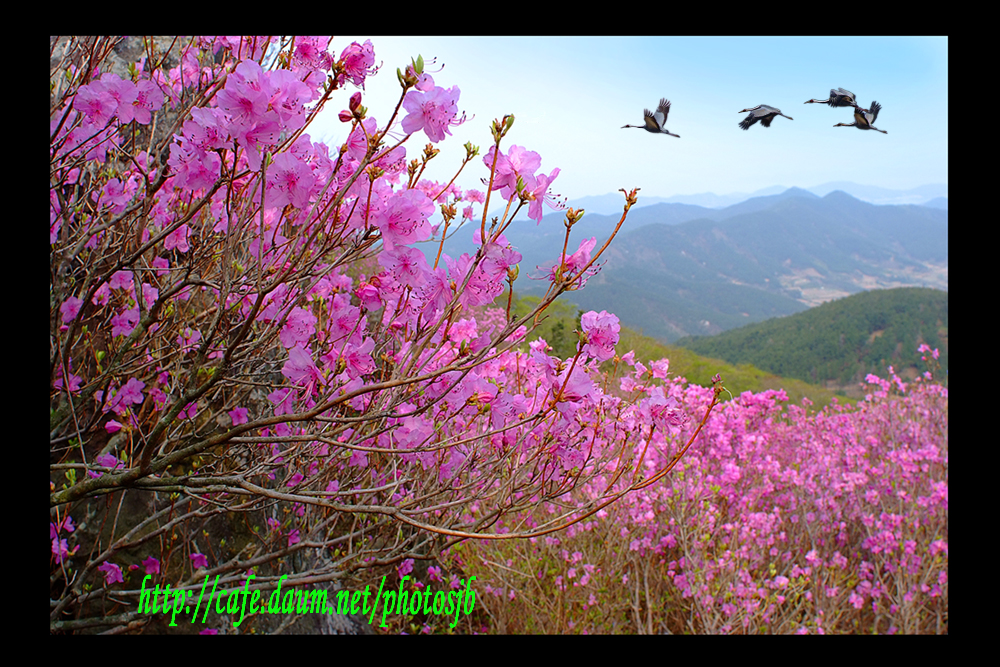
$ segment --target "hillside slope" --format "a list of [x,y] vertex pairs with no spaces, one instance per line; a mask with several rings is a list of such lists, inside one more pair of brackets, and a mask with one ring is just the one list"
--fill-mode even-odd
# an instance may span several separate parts
[[891,364],[900,376],[912,375],[923,367],[917,348],[922,342],[941,351],[939,362],[945,372],[948,367],[948,293],[926,288],[898,288],[887,290],[874,290],[839,299],[788,317],[752,324],[711,337],[685,337],[675,343],[700,354],[720,358],[735,364],[750,364],[774,374],[833,387],[850,387],[862,381],[869,372],[885,376],[887,366]]

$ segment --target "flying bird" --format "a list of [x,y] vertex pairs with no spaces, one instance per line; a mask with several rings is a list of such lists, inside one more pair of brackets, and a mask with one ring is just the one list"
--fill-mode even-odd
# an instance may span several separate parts
[[662,133],[679,138],[679,136],[670,132],[664,127],[671,107],[671,102],[665,98],[661,98],[659,105],[655,113],[651,113],[648,109],[644,109],[644,125],[639,126],[625,125],[620,129],[631,128],[640,128],[652,133]]
[[810,99],[804,103],[823,103],[827,104],[831,107],[850,107],[856,105],[856,97],[853,93],[842,88],[830,89],[829,99],[824,100],[816,99]]
[[854,114],[855,122],[850,124],[838,123],[833,127],[844,126],[853,126],[863,130],[874,130],[886,134],[888,132],[874,127],[874,123],[882,106],[873,100],[870,111],[854,104]]
[[759,120],[764,127],[769,127],[772,121],[776,116],[780,115],[789,119],[794,120],[792,118],[782,113],[779,109],[765,105],[759,105],[755,107],[742,110],[738,113],[743,113],[750,112],[746,119],[738,124],[742,129],[747,130]]

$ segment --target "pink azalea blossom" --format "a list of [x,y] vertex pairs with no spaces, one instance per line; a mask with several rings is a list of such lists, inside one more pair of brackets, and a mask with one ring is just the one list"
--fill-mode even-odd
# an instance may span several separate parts
[[240,63],[228,78],[225,86],[216,96],[218,106],[227,113],[234,123],[249,127],[263,120],[269,106],[270,86],[268,82],[268,76],[257,62],[248,59]]
[[190,327],[185,327],[180,333],[175,341],[182,352],[189,352],[194,350],[197,344],[201,339],[201,332]]
[[132,113],[136,122],[141,125],[149,125],[152,120],[152,113],[158,110],[163,106],[164,100],[164,95],[156,84],[149,80],[141,80],[136,85],[136,98],[132,105]]
[[60,306],[60,311],[63,323],[67,323],[75,319],[80,311],[83,304],[83,300],[75,296],[69,296]]
[[275,156],[273,164],[268,170],[267,176],[269,185],[266,203],[279,209],[289,205],[302,209],[307,205],[316,179],[308,165],[302,160],[286,151]]
[[332,60],[327,50],[331,40],[330,36],[301,36],[296,38],[294,55],[296,60],[306,66],[312,68],[316,68],[329,69],[332,65]]
[[97,567],[98,570],[104,573],[105,581],[105,585],[109,586],[115,583],[124,583],[123,573],[119,565],[106,561]]
[[191,145],[184,137],[179,137],[171,146],[170,156],[168,162],[172,170],[175,187],[186,188],[197,190],[212,187],[221,174],[221,159],[216,153],[212,152],[201,154],[200,150]]
[[424,193],[412,189],[392,196],[384,209],[380,211],[375,221],[381,232],[385,247],[391,249],[397,245],[408,245],[430,238],[430,225],[427,219],[434,211],[434,204]]
[[134,282],[132,272],[128,271],[115,271],[107,285],[112,289],[119,289],[126,290],[130,292],[134,292]]
[[451,135],[450,126],[456,126],[464,122],[464,116],[460,119],[456,119],[458,111],[457,106],[460,90],[455,86],[447,90],[436,86],[431,92],[409,91],[404,99],[403,107],[409,114],[402,120],[402,130],[409,135],[422,129],[430,140],[435,143],[444,139],[445,134]]
[[105,87],[105,91],[116,101],[116,115],[120,123],[130,123],[134,118],[134,105],[138,96],[138,89],[132,81],[124,80],[114,73],[108,72],[101,76],[100,83]]
[[108,406],[109,409],[114,410],[117,414],[122,415],[133,405],[139,405],[145,400],[142,392],[145,387],[145,383],[135,378],[130,378],[122,388],[115,393]]
[[600,313],[590,311],[581,316],[581,327],[586,335],[588,341],[583,347],[583,351],[601,361],[606,361],[615,356],[615,347],[619,338],[620,325],[617,317],[604,311]]
[[106,125],[113,117],[117,109],[117,102],[114,97],[107,89],[106,85],[99,81],[95,81],[79,88],[73,103],[74,108],[85,114],[90,122],[100,127]]
[[67,557],[75,553],[76,549],[75,547],[72,553],[70,552],[67,539],[55,537],[52,540],[51,552],[55,555],[55,563],[60,564],[66,561]]
[[542,203],[554,210],[561,210],[566,207],[552,195],[549,189],[551,184],[561,171],[557,168],[552,171],[550,175],[540,174],[528,180],[526,187],[531,200],[529,205],[528,218],[536,220],[536,224],[540,224],[543,214]]
[[391,249],[384,250],[378,257],[379,264],[389,271],[394,278],[404,284],[414,287],[419,287],[427,282],[430,269],[423,253],[417,249],[405,246],[398,246]]
[[311,89],[301,80],[299,74],[286,69],[280,69],[270,72],[269,79],[271,94],[269,101],[269,107],[277,113],[279,125],[287,131],[294,131],[302,128],[305,123],[306,115],[305,104],[309,102],[313,97]]
[[378,70],[374,66],[375,57],[374,49],[370,40],[366,40],[363,45],[354,42],[344,49],[341,55],[341,60],[344,65],[344,72],[342,76],[356,86],[363,87],[367,77],[375,74]]
[[439,266],[427,273],[427,281],[419,292],[425,304],[422,312],[426,319],[430,320],[434,312],[443,311],[454,295],[454,290],[444,268]]
[[579,280],[574,284],[578,290],[585,285],[588,278],[597,272],[592,266],[583,276],[579,273],[591,261],[591,252],[596,245],[596,237],[582,240],[577,251],[559,261],[553,263],[549,266],[547,278],[553,282],[558,280],[580,275]]
[[118,178],[110,178],[102,190],[102,194],[101,201],[103,205],[110,206],[113,214],[119,214],[124,212],[136,189],[134,181],[128,186],[122,183]]
[[[525,184],[528,179],[534,178],[534,174],[541,164],[541,156],[536,152],[530,151],[521,146],[511,145],[507,155],[500,153],[496,158],[496,167],[492,190],[502,190],[501,194],[505,199],[509,199],[516,194],[516,184],[519,176]],[[488,168],[492,168],[497,147],[492,146],[487,152],[483,159],[484,163]]]
[[194,419],[198,411],[197,402],[194,401],[187,404],[178,414],[176,420],[190,419]]
[[248,412],[247,408],[240,407],[236,407],[228,413],[232,421],[233,426],[244,424],[248,422]]
[[255,123],[238,126],[234,128],[234,137],[239,145],[245,149],[250,170],[255,172],[261,170],[262,160],[262,152],[273,146],[278,142],[280,135],[280,127],[276,112],[267,112]]
[[376,365],[371,355],[375,346],[375,340],[368,336],[361,345],[355,345],[349,342],[345,345],[342,357],[345,363],[345,370],[350,378],[356,378],[371,373],[376,370]]
[[187,239],[189,231],[188,225],[183,224],[167,236],[164,241],[164,247],[167,251],[175,249],[183,254],[191,249]]
[[313,386],[325,384],[325,379],[313,361],[311,356],[300,344],[289,349],[289,359],[282,368],[282,374],[295,384],[303,386]]
[[283,328],[279,334],[279,339],[286,348],[307,344],[315,333],[318,320],[312,312],[304,308],[294,307],[290,313]]

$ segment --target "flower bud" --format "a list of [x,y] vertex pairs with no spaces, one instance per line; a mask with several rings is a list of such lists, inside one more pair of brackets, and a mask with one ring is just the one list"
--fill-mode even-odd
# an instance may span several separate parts
[[445,221],[449,222],[454,219],[457,213],[457,210],[454,204],[441,204],[440,207],[442,215]]
[[635,205],[637,200],[637,194],[640,188],[636,188],[627,193],[624,189],[618,190],[626,194],[626,205],[625,210],[628,211],[631,207]]
[[401,70],[397,68],[397,76],[401,86],[405,89],[414,87],[418,81],[418,75],[414,73],[412,66],[406,66],[405,73]]
[[571,227],[577,223],[583,216],[586,210],[582,209],[577,210],[577,209],[570,208],[567,212],[566,217],[567,217],[566,224],[567,227]]

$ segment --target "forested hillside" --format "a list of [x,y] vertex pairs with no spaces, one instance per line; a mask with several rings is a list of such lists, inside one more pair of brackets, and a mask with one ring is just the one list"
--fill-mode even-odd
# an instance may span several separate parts
[[[747,391],[784,390],[792,403],[799,403],[806,397],[818,409],[828,405],[835,397],[835,392],[821,386],[793,378],[780,376],[749,363],[731,363],[723,359],[701,354],[681,346],[666,344],[623,325],[616,350],[622,355],[633,350],[635,360],[645,364],[662,359],[668,359],[670,377],[683,378],[692,384],[708,387],[712,387],[712,377],[719,373],[726,378],[727,387],[735,396]],[[551,354],[561,359],[571,358],[576,352],[578,337],[577,333],[581,328],[580,317],[584,313],[565,300],[559,299],[548,308],[537,329],[527,336],[523,347],[527,350],[527,342],[541,338],[549,344]],[[539,301],[538,297],[524,296],[514,301],[511,312],[517,317],[532,311]],[[603,370],[611,372],[615,361],[604,362]],[[494,305],[503,307],[502,299]]]
[[940,364],[945,372],[948,367],[948,292],[924,288],[898,288],[887,290],[873,290],[830,302],[804,312],[749,325],[714,336],[682,338],[676,344],[708,356],[717,357],[736,364],[748,363],[775,374],[814,383],[833,383],[844,386],[861,382],[868,373],[883,375],[891,364],[900,375],[917,366],[921,356],[916,350],[921,343],[940,349]]

